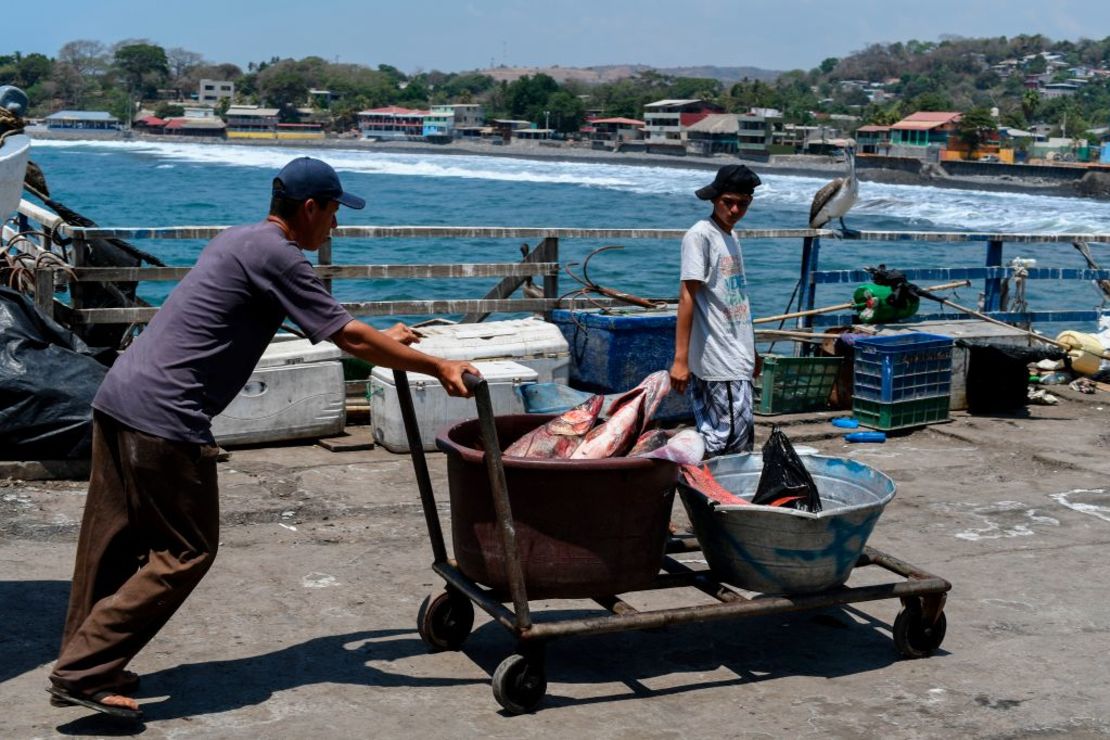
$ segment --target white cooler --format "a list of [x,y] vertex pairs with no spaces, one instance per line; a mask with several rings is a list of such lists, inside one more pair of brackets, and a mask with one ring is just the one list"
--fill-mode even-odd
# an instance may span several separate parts
[[212,420],[212,433],[220,445],[252,444],[284,440],[332,436],[342,433],[345,425],[345,389],[339,348],[330,342],[313,345],[307,340],[279,337],[268,346],[247,383],[227,408]]
[[537,382],[568,382],[570,362],[568,343],[557,325],[533,318],[522,319],[464,324],[433,325],[413,327],[425,337],[413,347],[425,353],[445,358],[471,361],[501,359],[512,360],[537,371]]
[[[435,377],[417,373],[407,373],[424,450],[435,450],[435,433],[442,427],[478,416],[474,399],[449,396]],[[371,421],[374,440],[392,452],[406,452],[410,451],[392,370],[382,367],[375,367],[370,376]],[[487,382],[494,410],[497,415],[525,414],[522,398],[516,390],[520,384],[536,382],[537,372],[514,361],[473,362]]]

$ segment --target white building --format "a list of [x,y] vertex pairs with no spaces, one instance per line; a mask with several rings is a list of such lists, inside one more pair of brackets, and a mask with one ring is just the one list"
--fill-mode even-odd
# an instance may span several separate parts
[[216,105],[222,98],[234,98],[234,83],[230,81],[203,79],[198,82],[198,92],[197,99],[200,104]]

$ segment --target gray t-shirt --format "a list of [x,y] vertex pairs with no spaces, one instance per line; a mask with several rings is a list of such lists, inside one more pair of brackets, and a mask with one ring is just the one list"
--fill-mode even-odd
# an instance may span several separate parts
[[692,373],[703,380],[752,380],[755,362],[754,334],[741,250],[735,232],[726,233],[709,218],[696,223],[684,236],[681,248],[681,280],[698,280],[704,284],[696,295],[689,350],[689,368]]
[[296,323],[313,343],[329,338],[353,318],[329,293],[298,246],[286,238],[278,225],[265,222],[226,229],[205,247],[192,270],[171,293],[152,321],[112,366],[93,401],[93,407],[138,430],[167,439],[204,444],[213,442],[209,422],[229,404],[250,377],[261,355],[286,317]]

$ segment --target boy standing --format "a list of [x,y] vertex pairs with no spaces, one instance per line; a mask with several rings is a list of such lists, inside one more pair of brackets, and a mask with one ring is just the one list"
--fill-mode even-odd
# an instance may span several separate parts
[[700,221],[687,231],[681,245],[681,282],[677,319],[675,357],[670,373],[673,389],[682,394],[689,389],[697,427],[705,442],[707,457],[752,450],[754,441],[752,407],[752,378],[759,370],[741,249],[733,227],[746,213],[761,179],[745,165],[728,165],[720,168],[713,183],[695,191],[698,198],[714,204],[710,217]]

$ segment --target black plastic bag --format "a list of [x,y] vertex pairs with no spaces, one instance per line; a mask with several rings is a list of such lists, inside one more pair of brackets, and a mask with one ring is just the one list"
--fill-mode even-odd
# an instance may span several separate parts
[[0,286],[0,460],[51,460],[88,458],[91,452],[92,400],[115,355],[115,351],[90,348],[71,332],[41,314],[27,296]]
[[756,493],[752,500],[752,504],[778,506],[817,513],[823,509],[817,487],[786,435],[776,425],[762,449],[763,467]]

